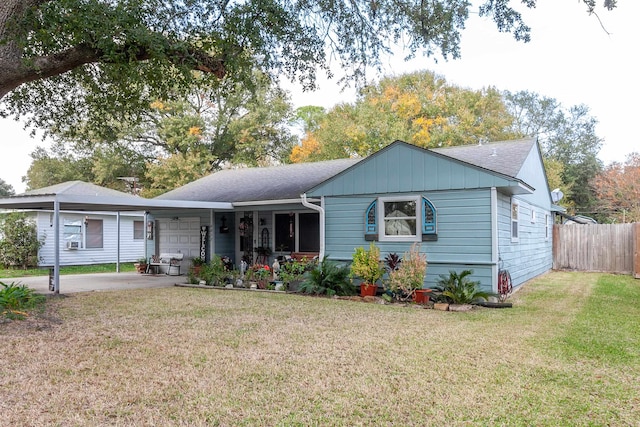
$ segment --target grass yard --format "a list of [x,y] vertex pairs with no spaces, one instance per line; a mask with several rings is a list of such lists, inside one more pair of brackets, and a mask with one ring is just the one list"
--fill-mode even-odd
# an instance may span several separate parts
[[640,282],[627,276],[554,272],[535,280],[511,298],[513,309],[479,309],[464,314],[294,295],[178,288],[76,294],[50,299],[46,311],[27,320],[0,324],[0,426],[86,426],[109,425],[132,426],[356,426],[360,425],[435,426],[640,426]]
[[[105,273],[118,271],[115,263],[109,263],[107,264],[86,265],[68,266],[64,266],[60,267],[60,275],[73,274]],[[49,268],[34,268],[25,270],[16,268],[2,269],[0,267],[0,278],[13,278],[35,276],[45,276],[49,274]],[[120,272],[135,271],[134,263],[120,263]]]

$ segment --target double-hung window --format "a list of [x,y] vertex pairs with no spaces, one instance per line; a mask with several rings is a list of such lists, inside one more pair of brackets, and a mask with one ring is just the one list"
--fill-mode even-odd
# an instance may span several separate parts
[[143,240],[145,236],[144,235],[144,221],[134,220],[133,223],[133,239],[136,240]]
[[421,240],[418,225],[421,220],[419,197],[408,198],[404,197],[379,197],[378,213],[378,217],[382,219],[380,230],[380,241],[417,241]]
[[436,211],[432,204],[424,197],[418,195],[414,196],[403,196],[381,197],[371,203],[365,213],[365,238],[369,240],[409,242],[427,240],[437,240],[436,227]]
[[512,200],[511,205],[511,242],[519,242],[519,205],[516,200]]
[[89,249],[92,248],[103,248],[103,220],[99,219],[85,219],[86,239],[86,243],[85,247]]

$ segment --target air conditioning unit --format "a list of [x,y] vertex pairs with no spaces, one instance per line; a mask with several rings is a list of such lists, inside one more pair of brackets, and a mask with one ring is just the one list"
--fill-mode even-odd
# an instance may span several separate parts
[[80,243],[81,242],[75,241],[68,241],[67,244],[67,249],[79,249]]

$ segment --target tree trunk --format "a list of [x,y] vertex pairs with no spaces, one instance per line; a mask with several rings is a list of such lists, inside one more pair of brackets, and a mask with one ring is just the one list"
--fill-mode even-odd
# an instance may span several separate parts
[[10,91],[23,83],[37,78],[37,70],[33,67],[27,67],[23,61],[22,52],[17,39],[19,38],[18,29],[25,33],[29,29],[20,28],[20,25],[15,25],[23,16],[28,9],[36,7],[48,1],[49,0],[2,0],[0,3],[0,100]]

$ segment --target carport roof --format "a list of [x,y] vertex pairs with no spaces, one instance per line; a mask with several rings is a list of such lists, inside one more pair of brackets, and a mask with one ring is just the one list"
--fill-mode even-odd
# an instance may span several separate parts
[[222,202],[210,202],[174,200],[147,199],[80,181],[71,181],[0,199],[0,209],[41,210],[54,210],[56,201],[59,205],[59,209],[67,211],[135,211],[158,210],[193,209],[233,210],[232,203]]

